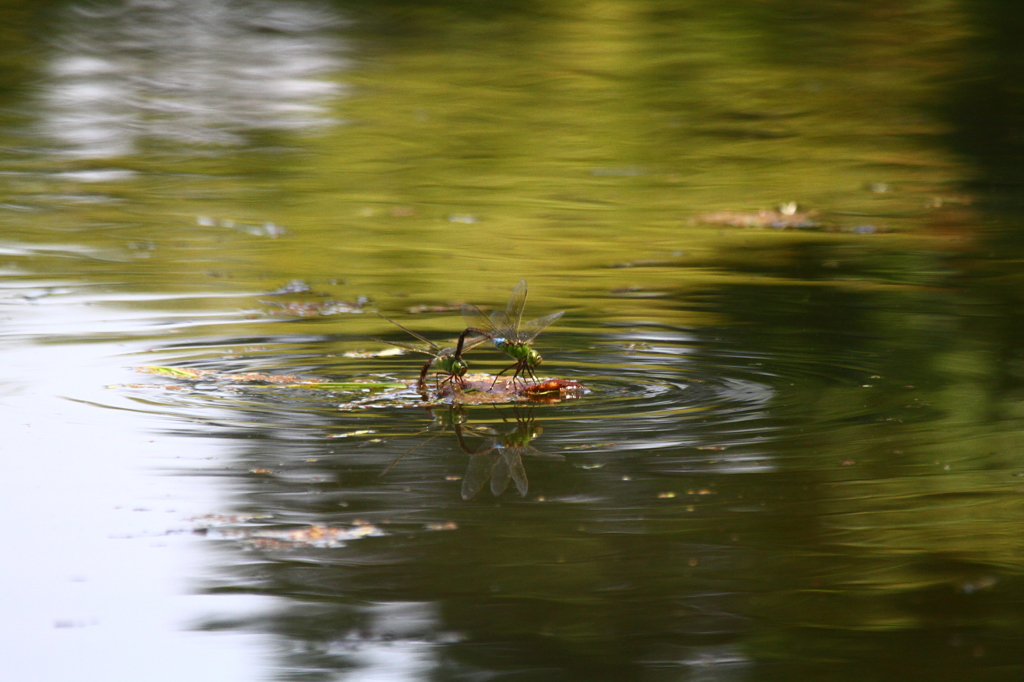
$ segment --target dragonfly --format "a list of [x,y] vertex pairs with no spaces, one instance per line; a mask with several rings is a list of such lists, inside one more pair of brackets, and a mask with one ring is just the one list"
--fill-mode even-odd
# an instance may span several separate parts
[[523,323],[522,318],[527,296],[527,283],[524,279],[515,284],[505,311],[492,311],[488,316],[476,306],[469,304],[463,304],[462,309],[463,316],[468,326],[460,336],[456,352],[457,357],[468,348],[463,342],[467,337],[474,340],[479,337],[490,338],[497,349],[498,349],[517,361],[502,370],[495,378],[514,368],[513,382],[523,374],[537,380],[534,370],[544,358],[530,345],[540,332],[562,316],[565,311],[557,312]]
[[461,358],[461,353],[478,345],[487,339],[487,335],[472,336],[467,339],[465,333],[459,337],[458,347],[441,348],[430,340],[379,313],[379,316],[416,338],[420,343],[412,343],[374,339],[373,340],[414,352],[425,354],[432,357],[423,364],[417,385],[418,390],[422,391],[428,372],[432,369],[438,374],[446,374],[441,383],[454,382],[461,386],[463,377],[468,369],[468,364]]
[[[491,493],[495,496],[501,495],[512,481],[521,497],[527,495],[529,484],[522,458],[526,455],[564,461],[564,456],[541,452],[531,445],[531,441],[541,435],[543,428],[535,424],[531,414],[523,418],[517,411],[515,425],[500,432],[489,427],[475,427],[471,429],[462,423],[455,424],[454,428],[461,450],[470,456],[461,490],[462,499],[469,500],[476,496],[489,480]],[[481,446],[471,451],[463,437],[468,430],[474,435],[484,435],[486,439]]]

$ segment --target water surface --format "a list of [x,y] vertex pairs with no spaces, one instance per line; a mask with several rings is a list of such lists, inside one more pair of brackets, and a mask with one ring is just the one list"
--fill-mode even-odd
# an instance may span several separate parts
[[[1018,680],[1024,672],[1024,465],[1021,461],[1022,330],[1019,72],[1018,11],[1008,3],[817,4],[704,2],[468,3],[109,1],[12,3],[2,9],[0,63],[0,388],[8,455],[3,495],[14,532],[0,592],[7,619],[0,640],[12,679],[679,680]],[[417,377],[422,357],[373,355],[404,335],[372,312],[377,310],[445,346],[461,331],[460,302],[500,308],[519,278],[530,282],[526,317],[568,311],[537,340],[544,374],[582,382],[590,391],[577,401],[491,405],[423,405],[414,390],[391,394],[237,380],[244,373],[392,383]],[[500,371],[508,361],[484,346],[467,355],[475,370]],[[140,372],[150,365],[212,372],[195,381]]]

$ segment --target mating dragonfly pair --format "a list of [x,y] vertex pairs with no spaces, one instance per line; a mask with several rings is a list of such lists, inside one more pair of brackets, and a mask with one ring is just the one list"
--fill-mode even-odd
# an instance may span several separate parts
[[527,296],[527,284],[525,279],[519,281],[513,289],[505,311],[492,311],[488,316],[476,306],[469,304],[462,304],[462,314],[467,324],[455,347],[441,348],[431,341],[382,315],[387,320],[418,339],[419,344],[374,339],[409,351],[428,354],[432,358],[424,364],[419,377],[418,388],[422,391],[429,371],[444,375],[443,383],[454,383],[462,388],[468,367],[461,354],[490,339],[496,348],[517,361],[497,374],[494,380],[509,370],[515,369],[512,380],[513,384],[521,375],[537,379],[534,370],[542,361],[542,356],[530,346],[540,332],[563,315],[564,311],[554,313],[523,323],[522,318]]

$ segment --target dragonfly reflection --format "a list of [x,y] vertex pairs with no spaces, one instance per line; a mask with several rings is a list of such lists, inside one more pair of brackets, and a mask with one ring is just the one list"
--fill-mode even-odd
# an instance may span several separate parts
[[[379,475],[384,476],[410,454],[446,433],[454,432],[460,450],[470,457],[463,480],[461,492],[463,499],[469,500],[477,495],[489,481],[492,494],[498,496],[505,492],[511,481],[521,496],[527,495],[529,483],[523,462],[523,455],[552,460],[564,460],[564,456],[541,452],[530,443],[544,432],[542,427],[536,424],[531,412],[524,415],[516,409],[514,422],[502,417],[506,424],[502,429],[488,426],[475,426],[468,423],[468,411],[459,404],[429,407],[433,422],[413,435],[414,438],[430,431],[436,432],[408,449],[392,461]],[[469,444],[472,439],[479,439],[478,443]]]
[[[565,458],[560,455],[544,453],[529,444],[542,433],[543,429],[535,423],[531,413],[524,418],[517,410],[515,423],[501,432],[489,427],[467,427],[463,424],[456,424],[454,428],[460,447],[470,458],[462,484],[461,494],[465,501],[475,497],[489,480],[491,493],[496,496],[502,495],[511,480],[521,496],[526,496],[529,484],[522,458],[525,455],[561,460]],[[466,442],[467,433],[486,436],[484,442],[474,450],[470,449]]]

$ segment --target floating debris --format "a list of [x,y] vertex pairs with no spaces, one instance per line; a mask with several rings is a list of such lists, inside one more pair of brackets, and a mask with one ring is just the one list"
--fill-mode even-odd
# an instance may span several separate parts
[[535,402],[554,402],[580,398],[588,392],[584,385],[573,380],[554,378],[542,378],[532,382],[506,377],[498,377],[484,373],[464,375],[462,388],[451,384],[441,386],[437,392],[437,397],[467,404],[485,404],[509,402],[519,400],[529,400]]
[[582,394],[583,388],[582,384],[573,380],[561,379],[552,379],[541,382],[532,384],[522,389],[525,394],[532,396],[539,396],[551,394],[559,394],[561,397],[571,393],[575,398]]
[[795,203],[791,202],[773,210],[760,210],[753,212],[723,211],[701,214],[694,218],[694,222],[712,225],[719,225],[731,227],[757,228],[794,229],[813,229],[821,227],[821,223],[817,220],[819,213],[815,211],[799,212]]
[[290,281],[281,287],[273,291],[267,293],[267,295],[279,295],[305,293],[311,293],[312,289],[309,284],[308,284],[302,280],[296,279]]
[[343,547],[348,541],[368,537],[378,537],[387,535],[375,525],[367,523],[357,523],[350,527],[315,525],[305,528],[289,530],[276,530],[264,528],[230,528],[220,529],[205,524],[197,530],[203,530],[209,536],[219,539],[237,540],[254,549],[279,549],[283,550],[313,547],[321,549]]
[[211,370],[192,368],[153,366],[142,366],[135,369],[139,372],[192,382],[202,382],[212,387],[222,384],[239,384],[248,385],[271,384],[282,388],[297,389],[313,389],[333,391],[361,391],[405,389],[409,386],[405,382],[391,381],[357,380],[339,382],[317,377],[304,377],[292,374],[284,375],[276,375],[253,372],[245,373],[223,373]]
[[234,515],[212,514],[208,514],[201,516],[193,517],[186,520],[191,523],[198,529],[230,525],[235,525],[252,521],[273,518],[268,514],[242,514]]
[[314,317],[348,313],[357,314],[365,312],[364,307],[370,300],[366,297],[360,296],[355,303],[335,300],[319,301],[291,301],[287,302],[265,301],[260,301],[261,303],[281,308],[286,314],[298,317]]
[[590,450],[599,448],[612,447],[616,446],[617,442],[602,442],[600,443],[593,443],[583,444],[567,445],[562,447],[562,450]]
[[370,358],[391,357],[403,355],[407,352],[403,348],[392,347],[377,351],[348,351],[342,354],[342,357],[366,359]]
[[413,306],[406,311],[411,314],[434,313],[449,312],[460,311],[464,303],[453,303],[451,304],[429,305],[421,305]]
[[458,530],[457,522],[449,521],[442,523],[429,523],[425,525],[426,530],[435,531],[443,531]]
[[326,437],[330,439],[345,438],[355,436],[370,435],[376,433],[376,430],[372,429],[362,429],[344,433],[331,434]]
[[315,384],[324,383],[328,380],[318,378],[302,377],[293,374],[283,375],[274,375],[254,372],[244,373],[223,373],[212,370],[193,368],[157,366],[141,366],[136,368],[138,372],[191,381],[222,381],[232,383],[248,383],[299,384]]
[[196,221],[197,224],[204,227],[217,227],[231,229],[235,230],[256,236],[263,236],[272,238],[276,238],[287,234],[287,230],[283,227],[269,221],[259,224],[243,223],[232,219],[218,218],[207,216],[197,216]]

